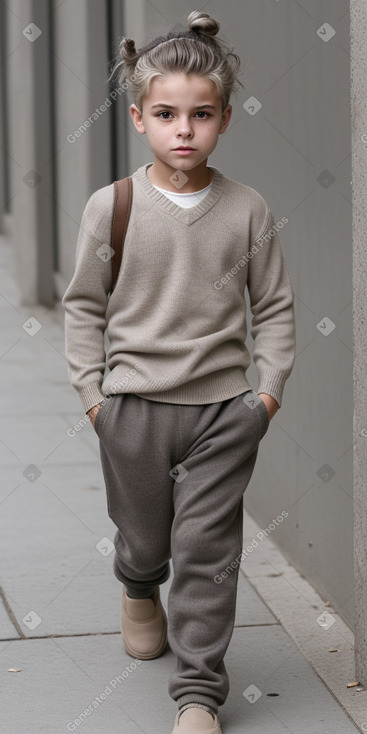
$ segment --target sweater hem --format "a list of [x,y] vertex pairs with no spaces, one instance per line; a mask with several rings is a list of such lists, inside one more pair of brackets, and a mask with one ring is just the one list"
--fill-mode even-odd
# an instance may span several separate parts
[[203,393],[202,388],[195,390],[190,384],[181,386],[173,390],[147,393],[136,393],[136,395],[142,398],[158,402],[164,402],[176,404],[185,404],[192,405],[211,404],[231,399],[247,391],[252,389],[247,380],[237,382],[232,380],[229,384],[224,382],[220,389],[211,389],[210,381]]
[[113,368],[101,387],[104,395],[118,393],[134,393],[140,397],[159,402],[198,405],[219,402],[230,399],[248,390],[252,389],[246,377],[247,366],[234,366],[230,368],[220,369],[207,374],[196,377],[181,375],[182,385],[169,385],[169,381],[161,379],[152,372],[145,375],[136,373],[135,369],[128,369],[128,364],[120,363]]

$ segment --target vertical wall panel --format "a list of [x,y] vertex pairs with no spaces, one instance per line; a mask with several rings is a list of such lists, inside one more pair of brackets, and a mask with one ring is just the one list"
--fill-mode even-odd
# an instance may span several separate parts
[[109,94],[108,76],[107,25],[106,5],[96,0],[80,0],[76,3],[67,0],[55,9],[54,26],[55,77],[56,97],[56,147],[57,165],[59,266],[57,278],[58,295],[62,296],[74,270],[76,242],[83,210],[90,195],[97,189],[111,182],[109,106],[102,108]]

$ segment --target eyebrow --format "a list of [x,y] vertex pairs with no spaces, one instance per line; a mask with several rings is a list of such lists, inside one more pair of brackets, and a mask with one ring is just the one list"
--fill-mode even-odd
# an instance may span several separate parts
[[[175,106],[163,103],[157,103],[153,105],[152,104],[152,109],[158,107],[163,107],[169,109],[175,109]],[[193,108],[197,110],[205,108],[216,109],[216,107],[212,105],[208,104],[204,104]]]

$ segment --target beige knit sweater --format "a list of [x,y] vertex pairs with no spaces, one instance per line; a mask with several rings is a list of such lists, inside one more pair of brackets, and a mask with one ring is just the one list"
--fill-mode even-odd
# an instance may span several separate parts
[[[247,285],[252,315],[253,358],[258,374],[258,392],[270,393],[281,406],[284,384],[292,369],[294,359],[295,337],[293,294],[273,215],[262,196],[253,188],[224,176],[218,169],[208,166],[214,173],[211,190],[198,204],[190,208],[181,208],[153,186],[146,174],[150,162],[133,173],[133,202],[118,281],[110,297],[111,263],[109,255],[113,201],[113,184],[100,188],[89,198],[83,214],[77,243],[75,272],[62,300],[65,316],[65,342],[70,382],[78,392],[85,412],[110,394],[132,392],[151,400],[185,404],[202,404],[223,401],[252,388],[245,375],[252,358],[245,343],[247,334],[245,290]],[[110,347],[105,355],[105,329]]]

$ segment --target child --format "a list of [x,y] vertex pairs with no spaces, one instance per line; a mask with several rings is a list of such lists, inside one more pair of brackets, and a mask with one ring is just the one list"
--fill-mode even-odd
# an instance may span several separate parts
[[[206,162],[228,125],[233,111],[228,101],[237,81],[239,58],[215,37],[220,25],[207,14],[195,10],[188,16],[188,31],[157,38],[137,52],[133,41],[125,38],[120,43],[121,58],[115,66],[121,81],[128,80],[135,99],[129,110],[137,132],[145,135],[155,159],[133,173],[133,202],[118,281],[111,295],[111,262],[98,256],[100,246],[110,242],[113,201],[113,183],[95,191],[85,206],[77,245],[75,273],[63,299],[69,377],[97,433],[110,517],[116,525],[114,573],[122,585],[121,632],[127,653],[145,661],[162,655],[168,641],[178,661],[168,691],[178,705],[173,734],[222,734],[217,709],[228,698],[229,682],[223,659],[233,633],[239,565],[242,547],[243,495],[253,471],[260,442],[281,403],[284,385],[294,361],[294,326],[293,293],[272,214],[262,196],[251,187],[227,177]],[[246,285],[252,311],[253,356],[259,379],[258,393],[253,390],[245,375],[251,360],[246,344]],[[168,621],[160,600],[159,586],[168,579],[170,557],[174,572],[168,600]],[[109,374],[105,377],[104,331],[106,327],[110,343],[107,359]]]

